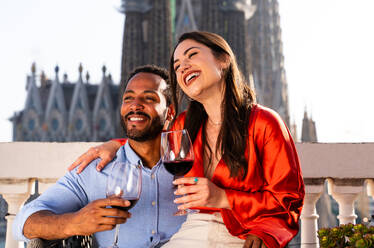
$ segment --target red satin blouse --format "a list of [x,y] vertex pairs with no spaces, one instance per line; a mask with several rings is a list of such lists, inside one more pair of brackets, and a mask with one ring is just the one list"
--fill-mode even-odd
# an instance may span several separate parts
[[[255,105],[251,111],[248,129],[248,144],[245,153],[248,163],[248,173],[243,181],[236,178],[230,178],[230,172],[224,161],[220,160],[213,174],[211,181],[225,190],[231,209],[222,209],[201,207],[202,212],[210,213],[220,211],[228,231],[233,235],[245,239],[248,234],[252,234],[261,238],[268,248],[283,247],[296,235],[299,229],[298,222],[303,203],[304,194],[304,186],[297,153],[291,136],[286,126],[277,113],[260,105]],[[193,167],[185,177],[204,177],[202,137],[202,127],[201,127],[193,144],[195,159]],[[178,117],[173,126],[172,130],[179,130],[184,128],[186,113],[182,112]],[[119,141],[125,143],[125,139]]]
[[[297,153],[291,136],[286,126],[277,113],[272,110],[256,104],[252,109],[249,121],[248,134],[248,143],[245,153],[248,163],[248,173],[243,181],[230,177],[230,172],[222,158],[214,171],[211,181],[225,190],[232,210],[220,209],[225,224],[230,233],[243,239],[249,234],[253,234],[261,238],[269,248],[278,247],[284,247],[297,233],[299,229],[298,221],[303,204],[304,192],[304,186]],[[193,144],[194,148],[195,159],[193,167],[185,177],[204,177],[202,137],[202,129],[201,127]],[[179,115],[173,127],[174,130],[183,129],[186,116],[184,112]],[[210,208],[201,208],[205,210],[218,210]]]

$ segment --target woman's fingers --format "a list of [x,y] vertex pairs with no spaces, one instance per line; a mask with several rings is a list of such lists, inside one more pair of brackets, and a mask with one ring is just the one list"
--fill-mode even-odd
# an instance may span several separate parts
[[74,169],[75,167],[79,166],[77,170],[78,175],[90,162],[99,157],[98,147],[91,147],[88,151],[81,155],[77,160],[73,162],[73,164],[68,167],[69,172],[70,171]]
[[184,184],[191,184],[189,185],[195,184],[195,185],[199,184],[199,185],[203,184],[207,184],[208,180],[207,178],[201,177],[182,177],[184,178],[179,178],[173,181],[173,184],[177,185]]
[[252,234],[249,234],[247,237],[245,242],[243,248],[267,248],[264,242],[258,237]]
[[96,167],[97,171],[100,171],[113,159],[109,157],[103,157],[105,158],[101,158],[103,159],[98,163]]
[[83,158],[86,154],[85,152],[83,155],[82,155],[69,166],[68,169],[70,171],[72,170],[80,164]]

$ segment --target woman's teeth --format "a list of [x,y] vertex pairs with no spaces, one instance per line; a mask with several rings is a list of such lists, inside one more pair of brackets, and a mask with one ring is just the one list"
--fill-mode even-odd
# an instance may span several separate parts
[[186,83],[187,83],[192,79],[200,75],[199,74],[198,72],[193,72],[195,73],[192,73],[186,77]]

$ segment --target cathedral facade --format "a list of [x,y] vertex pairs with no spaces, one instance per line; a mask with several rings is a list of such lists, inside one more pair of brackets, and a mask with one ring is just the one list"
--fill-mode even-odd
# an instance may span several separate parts
[[[126,80],[131,70],[138,66],[146,64],[155,64],[167,68],[171,50],[177,37],[186,31],[199,30],[210,31],[221,35],[227,40],[237,57],[239,66],[248,84],[255,88],[259,103],[276,110],[289,126],[289,118],[287,85],[284,67],[279,13],[277,0],[156,0],[122,0],[120,9],[125,16],[122,51],[121,72],[121,82]],[[98,85],[90,83],[88,73],[83,80],[83,69],[80,65],[78,79],[72,82],[65,76],[60,81],[58,66],[53,80],[47,79],[45,75],[37,76],[35,65],[33,65],[31,73],[27,78],[27,96],[24,109],[15,113],[11,120],[13,124],[13,141],[102,141],[121,136],[118,97],[119,88],[118,83],[114,83],[104,67],[102,80]]]

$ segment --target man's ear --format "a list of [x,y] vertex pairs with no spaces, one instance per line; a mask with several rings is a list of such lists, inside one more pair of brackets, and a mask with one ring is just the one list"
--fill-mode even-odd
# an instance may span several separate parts
[[167,107],[165,119],[165,123],[163,129],[164,130],[168,130],[169,128],[170,123],[172,122],[175,117],[175,108],[173,104],[171,104]]

